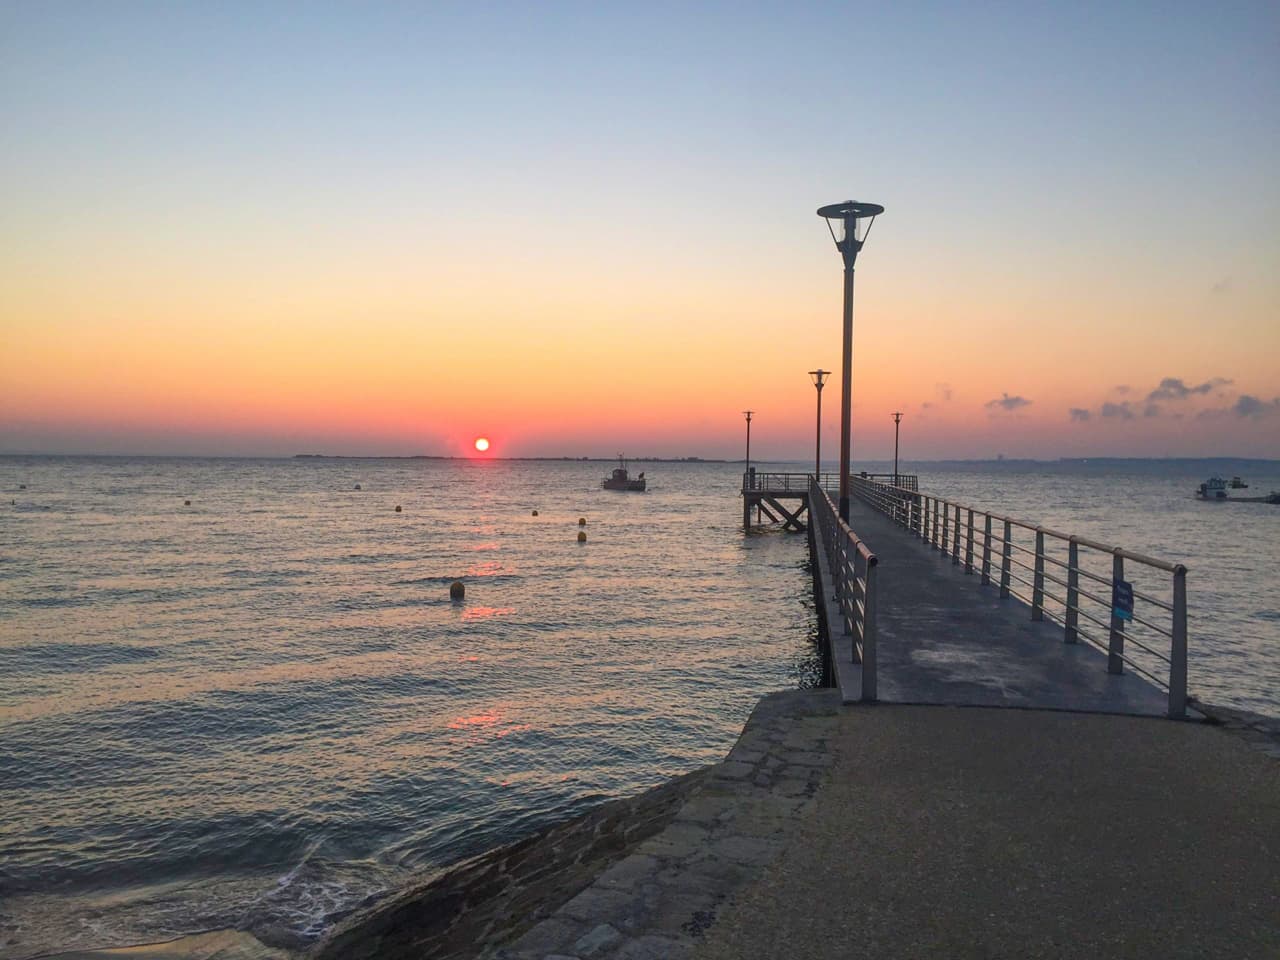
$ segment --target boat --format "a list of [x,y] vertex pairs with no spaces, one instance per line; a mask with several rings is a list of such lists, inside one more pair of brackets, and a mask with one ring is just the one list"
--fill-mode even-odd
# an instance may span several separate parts
[[1207,500],[1228,500],[1228,484],[1222,477],[1215,475],[1199,485],[1195,494],[1197,498]]
[[1228,486],[1232,489],[1248,489],[1248,484],[1242,480],[1239,476],[1233,476]]
[[637,478],[630,478],[626,462],[622,454],[619,454],[619,466],[613,469],[612,473],[602,481],[602,488],[608,490],[630,491],[641,492],[646,491],[646,482],[644,473],[642,471]]

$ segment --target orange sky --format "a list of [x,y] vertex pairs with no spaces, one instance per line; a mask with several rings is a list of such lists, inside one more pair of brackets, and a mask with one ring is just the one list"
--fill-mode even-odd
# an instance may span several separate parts
[[[781,22],[748,23],[765,67],[720,48],[600,67],[607,90],[543,72],[500,131],[482,118],[508,109],[507,62],[483,64],[452,100],[440,100],[426,75],[384,75],[368,65],[337,77],[321,66],[341,24],[317,24],[291,65],[315,86],[268,72],[264,49],[245,46],[253,24],[215,16],[227,46],[221,61],[155,23],[48,21],[33,9],[5,14],[17,46],[2,91],[13,112],[0,243],[0,452],[458,453],[486,433],[496,455],[742,455],[741,409],[754,408],[753,454],[804,459],[811,453],[814,392],[805,371],[840,365],[840,261],[814,208],[849,196],[886,205],[859,263],[855,327],[854,458],[892,455],[892,410],[903,410],[903,456],[1280,455],[1280,198],[1273,172],[1280,127],[1274,111],[1249,111],[1250,62],[1276,84],[1280,72],[1245,31],[1197,37],[1196,88],[1174,55],[1138,80],[1107,62],[1077,61],[1050,30],[1014,23],[1068,74],[1061,82],[991,39],[986,75],[928,85],[929,64],[888,102],[852,87],[831,95],[823,72],[774,35]],[[878,123],[876,138],[830,127],[830,98]],[[69,57],[99,29],[123,56],[91,67]],[[825,391],[826,450],[835,455],[839,375]],[[390,28],[369,40],[392,59],[413,52]],[[684,83],[718,71],[741,74],[743,90]],[[1138,17],[1111,27],[1138,39],[1152,26]],[[1157,120],[1176,106],[1185,127],[1175,136]],[[1053,121],[1055,109],[1083,124],[1069,132]],[[612,116],[631,117],[626,129],[598,126]]]

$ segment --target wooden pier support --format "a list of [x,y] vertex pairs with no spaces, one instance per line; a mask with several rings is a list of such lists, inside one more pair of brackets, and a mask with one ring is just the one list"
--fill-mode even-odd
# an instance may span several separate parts
[[772,524],[781,524],[786,531],[806,532],[809,507],[806,475],[767,474],[751,471],[744,475],[742,491],[743,503],[743,528],[748,531],[752,529],[752,511],[756,512],[758,526],[766,516]]

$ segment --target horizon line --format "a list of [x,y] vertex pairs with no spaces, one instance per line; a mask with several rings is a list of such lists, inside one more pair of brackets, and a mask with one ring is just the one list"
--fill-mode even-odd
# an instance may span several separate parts
[[[613,462],[618,456],[574,456],[568,455],[516,456],[475,456],[440,454],[247,454],[46,452],[0,451],[0,458],[34,457],[144,459],[323,460],[442,460],[472,462]],[[1216,454],[1196,456],[1136,456],[1094,455],[1047,457],[1003,456],[974,457],[898,458],[900,464],[979,463],[1078,463],[1092,461],[1133,462],[1181,461],[1196,462],[1225,461],[1248,463],[1280,463],[1280,458]],[[746,458],[714,458],[691,455],[626,457],[630,463],[649,462],[723,464],[747,464]],[[751,459],[750,463],[809,463],[809,457],[760,457]],[[862,458],[855,463],[891,463],[893,456]]]

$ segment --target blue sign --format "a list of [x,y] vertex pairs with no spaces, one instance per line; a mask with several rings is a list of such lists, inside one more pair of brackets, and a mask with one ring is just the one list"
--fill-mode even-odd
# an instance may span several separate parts
[[1113,583],[1113,616],[1117,619],[1124,621],[1129,621],[1133,619],[1134,601],[1133,588],[1130,582],[1116,579]]

